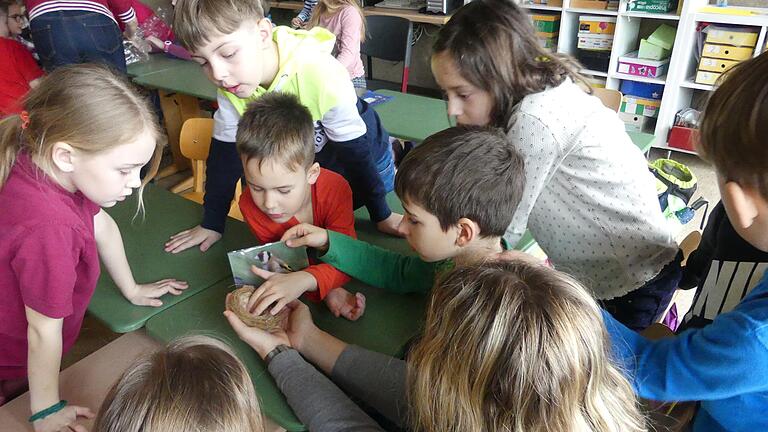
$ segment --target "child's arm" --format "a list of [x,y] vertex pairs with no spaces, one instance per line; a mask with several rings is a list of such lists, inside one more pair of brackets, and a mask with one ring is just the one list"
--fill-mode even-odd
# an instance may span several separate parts
[[341,25],[342,31],[338,41],[339,50],[336,56],[337,60],[349,71],[353,70],[356,63],[360,61],[361,32],[363,23],[362,18],[356,9],[352,7],[347,7],[342,10]]
[[289,247],[307,246],[317,249],[320,254],[318,258],[350,276],[369,285],[400,293],[427,293],[433,285],[440,263],[428,263],[415,256],[406,256],[384,249],[336,232],[305,224],[300,224],[289,229],[283,237]]
[[219,94],[217,97],[218,109],[214,115],[214,131],[206,166],[206,176],[205,193],[203,206],[204,212],[201,224],[192,228],[173,235],[165,245],[165,252],[177,253],[192,247],[199,245],[202,252],[206,251],[221,238],[224,231],[226,220],[235,192],[237,182],[243,175],[242,163],[237,153],[235,141],[237,126],[240,115],[232,104],[226,97]]
[[396,235],[396,226],[401,216],[392,213],[386,201],[387,190],[378,172],[375,153],[391,152],[388,142],[378,142],[378,137],[367,127],[377,127],[377,116],[371,107],[360,113],[365,106],[358,103],[358,99],[346,69],[336,60],[311,63],[305,66],[303,71],[307,81],[316,82],[320,88],[318,98],[318,108],[322,113],[321,122],[328,139],[328,143],[355,195],[356,202],[366,206],[372,220],[380,231]]
[[319,0],[304,0],[303,7],[296,17],[292,21],[293,27],[302,27],[308,22],[312,15],[313,11],[317,4]]
[[[37,312],[29,307],[25,307],[25,313],[27,320],[28,358],[27,362],[30,396],[30,412],[34,414],[44,410],[56,404],[61,400],[59,392],[59,372],[62,353],[62,336],[63,318],[51,318]],[[36,432],[49,431],[58,431],[64,429],[80,427],[75,424],[78,417],[94,418],[94,414],[89,408],[69,405],[61,410],[34,422],[33,427]]]
[[693,401],[726,399],[738,395],[768,390],[768,327],[756,326],[752,317],[745,316],[743,312],[736,310],[719,316],[709,325],[701,329],[686,331],[675,337],[651,341],[628,329],[604,311],[603,316],[618,360],[630,372],[632,383],[638,395],[644,398],[661,401]]
[[118,226],[111,217],[102,209],[94,218],[94,225],[95,237],[100,258],[115,283],[125,297],[133,304],[143,306],[152,306],[159,307],[164,303],[158,298],[167,293],[178,295],[188,287],[187,283],[173,279],[165,279],[157,282],[146,284],[136,284],[126,257],[122,239]]

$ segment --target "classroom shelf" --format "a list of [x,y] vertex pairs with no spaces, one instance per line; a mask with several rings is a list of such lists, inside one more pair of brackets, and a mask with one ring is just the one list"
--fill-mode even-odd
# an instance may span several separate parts
[[680,83],[681,87],[698,90],[713,91],[715,87],[712,85],[695,83],[694,77],[690,77],[690,78]]
[[622,12],[621,16],[633,18],[652,19],[668,20],[679,21],[681,16],[674,14],[667,14],[651,13],[643,12],[629,11],[627,12]]
[[601,9],[579,8],[566,8],[565,11],[568,12],[584,14],[595,15],[618,16],[619,12],[618,11]]
[[730,15],[714,13],[703,13],[699,12],[694,14],[694,20],[697,22],[703,22],[719,24],[735,24],[745,26],[763,26],[768,25],[768,15]]
[[666,82],[666,75],[659,78],[655,78],[645,77],[628,74],[621,73],[617,72],[612,72],[608,75],[612,78],[647,83],[660,84],[664,85]]
[[608,78],[608,74],[607,72],[588,69],[582,69],[581,68],[580,73],[587,75],[602,77]]
[[528,9],[536,11],[562,11],[562,7],[560,6],[553,6],[534,4],[523,4],[519,6],[524,9]]

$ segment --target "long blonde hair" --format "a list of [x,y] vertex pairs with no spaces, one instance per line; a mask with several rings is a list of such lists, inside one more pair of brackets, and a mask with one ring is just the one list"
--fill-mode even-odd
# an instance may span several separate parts
[[155,353],[139,360],[127,369],[105,398],[95,422],[94,432],[155,432],[178,431],[218,432],[263,432],[264,428],[258,401],[249,374],[242,363],[224,342],[205,336],[189,336],[177,340]]
[[455,431],[566,431],[633,432],[647,430],[630,384],[611,359],[609,338],[598,307],[585,288],[567,275],[545,267],[527,263],[494,261],[454,270],[437,283],[429,303],[424,334],[409,354],[408,390],[412,430],[422,432]]
[[345,6],[353,6],[359,14],[362,22],[360,38],[361,43],[365,41],[366,37],[366,20],[362,9],[358,0],[319,0],[307,25],[307,29],[310,29],[319,25],[320,19],[325,16],[331,16],[337,13]]
[[148,101],[138,93],[129,81],[106,67],[92,64],[60,67],[43,79],[24,99],[22,105],[28,116],[28,126],[23,130],[21,115],[12,115],[0,120],[0,189],[4,184],[13,168],[18,152],[25,151],[46,174],[53,176],[52,152],[54,143],[63,142],[84,153],[97,153],[135,140],[138,135],[147,130],[155,137],[156,145],[149,169],[138,192],[138,203],[141,210],[143,188],[157,172],[164,142],[155,114]]

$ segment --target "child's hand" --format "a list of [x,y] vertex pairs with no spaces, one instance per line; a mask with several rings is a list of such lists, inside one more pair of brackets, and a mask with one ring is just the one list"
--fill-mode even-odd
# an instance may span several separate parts
[[175,295],[179,295],[184,289],[188,288],[187,282],[181,281],[174,279],[165,279],[154,283],[144,284],[137,284],[133,290],[125,294],[125,297],[135,305],[142,306],[149,306],[158,307],[163,305],[163,302],[158,298],[168,293]]
[[299,29],[304,27],[304,22],[298,17],[294,17],[291,21],[291,26],[294,28]]
[[42,419],[32,423],[35,432],[55,432],[64,431],[87,432],[87,429],[82,425],[76,424],[77,418],[84,418],[91,419],[96,416],[89,408],[79,406],[69,405],[61,410]]
[[403,217],[401,214],[396,213],[392,212],[389,217],[383,220],[376,223],[377,229],[381,232],[391,235],[396,236],[403,237],[402,233],[398,229],[400,223]]
[[286,244],[290,247],[296,247],[305,246],[314,248],[323,253],[327,251],[329,242],[327,230],[307,223],[301,223],[291,228],[284,233],[280,241],[286,241]]
[[311,337],[312,333],[318,330],[312,319],[311,313],[307,305],[298,300],[294,300],[285,306],[290,309],[290,313],[286,321],[286,332],[292,346],[299,351],[302,352],[305,340]]
[[239,338],[253,348],[259,355],[262,359],[279,345],[283,344],[291,347],[291,343],[284,329],[279,329],[273,332],[269,332],[255,327],[250,327],[243,323],[237,315],[230,311],[225,311],[224,315]]
[[269,311],[273,315],[279,313],[288,303],[296,299],[302,294],[307,291],[315,290],[317,287],[317,282],[312,274],[302,271],[287,273],[274,273],[264,270],[255,266],[251,266],[252,272],[266,281],[258,288],[254,292],[251,296],[247,306],[247,310],[254,315],[260,315],[273,303],[277,304]]
[[205,252],[216,242],[223,236],[216,231],[204,228],[199,225],[195,227],[173,235],[165,245],[165,251],[174,254],[200,244],[200,251]]
[[366,300],[364,295],[360,293],[353,294],[341,287],[330,290],[324,300],[329,310],[337,317],[342,316],[351,321],[355,321],[364,314]]

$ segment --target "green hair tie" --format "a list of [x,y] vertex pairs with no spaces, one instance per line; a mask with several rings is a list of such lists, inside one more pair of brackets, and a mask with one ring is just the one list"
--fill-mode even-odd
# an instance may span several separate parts
[[546,56],[537,56],[535,59],[535,61],[540,62],[549,62],[550,60],[550,58]]
[[38,420],[40,420],[62,410],[66,406],[68,402],[65,400],[60,400],[59,402],[53,405],[34,414],[29,418],[29,422],[32,423]]

